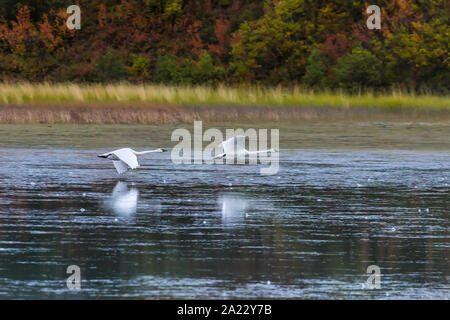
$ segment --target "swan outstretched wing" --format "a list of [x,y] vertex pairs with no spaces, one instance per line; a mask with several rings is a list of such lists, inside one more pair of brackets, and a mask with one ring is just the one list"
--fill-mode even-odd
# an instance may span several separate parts
[[121,174],[129,170],[129,166],[122,161],[120,160],[113,160],[113,164],[119,174]]
[[127,148],[123,148],[125,149],[120,149],[113,152],[116,157],[118,158],[132,169],[136,169],[139,165],[138,161],[136,156],[131,149]]
[[225,154],[235,154],[245,153],[245,136],[235,136],[223,142],[222,145]]

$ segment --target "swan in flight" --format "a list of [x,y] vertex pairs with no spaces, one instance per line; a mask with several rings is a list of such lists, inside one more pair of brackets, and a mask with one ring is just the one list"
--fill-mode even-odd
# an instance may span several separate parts
[[235,136],[221,143],[224,153],[217,155],[212,159],[222,158],[228,156],[235,156],[256,155],[262,153],[275,152],[279,151],[276,149],[272,149],[256,151],[249,151],[245,149],[245,136]]
[[153,150],[147,151],[138,152],[130,148],[123,148],[117,150],[98,155],[98,157],[109,159],[113,161],[113,164],[119,174],[121,174],[131,169],[135,169],[140,166],[137,160],[137,155],[142,155],[150,153],[160,152],[164,152],[168,150],[162,148]]

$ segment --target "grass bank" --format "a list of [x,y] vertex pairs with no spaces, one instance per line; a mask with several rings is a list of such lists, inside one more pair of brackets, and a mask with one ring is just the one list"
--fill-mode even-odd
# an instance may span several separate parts
[[299,88],[263,88],[259,87],[241,88],[222,87],[214,88],[201,86],[193,87],[119,84],[113,85],[37,84],[12,84],[2,83],[0,87],[0,123],[173,123],[188,122],[201,119],[207,121],[277,121],[303,119],[341,119],[366,118],[375,120],[379,117],[406,117],[448,120],[450,116],[450,96],[420,95],[396,92],[385,94],[366,93],[355,95],[350,95],[340,92],[318,92],[306,91]]
[[412,108],[441,109],[450,110],[450,96],[419,95],[408,93],[393,92],[389,94],[379,95],[371,93],[365,93],[357,95],[350,95],[340,92],[316,92],[303,90],[297,87],[288,89],[284,88],[263,88],[259,87],[241,88],[222,87],[214,88],[201,86],[191,87],[152,85],[132,85],[128,84],[106,85],[44,84],[0,84],[0,104],[6,105],[37,104],[104,104],[117,103],[161,104],[184,105],[209,105],[279,106],[340,107],[338,108],[361,107],[396,108]]

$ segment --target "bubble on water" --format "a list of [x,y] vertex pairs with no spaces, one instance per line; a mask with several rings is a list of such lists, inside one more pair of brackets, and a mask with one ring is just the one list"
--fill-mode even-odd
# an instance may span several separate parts
[[317,202],[321,202],[322,200],[321,199],[317,199]]
[[269,279],[267,282],[267,285],[270,285],[271,283],[271,281]]
[[116,222],[119,220],[116,218],[113,220]]
[[85,208],[81,208],[80,211],[81,212],[85,212],[87,210]]
[[203,224],[206,224],[207,223],[206,220],[203,220]]
[[250,216],[246,213],[245,216],[246,218]]
[[427,213],[430,212],[429,208],[426,208],[425,210]]
[[362,185],[358,183],[357,184],[356,183],[357,187],[362,187]]
[[86,197],[86,193],[82,193],[82,196],[85,197]]
[[397,230],[395,229],[397,228],[393,227],[392,226],[391,231],[395,232]]
[[418,209],[419,214],[421,211],[421,209]]
[[166,180],[164,178],[163,183],[166,184]]
[[33,186],[37,184],[35,182],[31,182],[31,183],[29,184]]

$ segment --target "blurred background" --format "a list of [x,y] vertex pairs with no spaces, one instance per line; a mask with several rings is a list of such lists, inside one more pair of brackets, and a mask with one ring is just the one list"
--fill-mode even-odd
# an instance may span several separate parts
[[[0,10],[0,79],[5,81],[96,82],[126,81],[193,85],[197,84],[270,85],[300,85],[310,88],[339,88],[352,91],[367,88],[375,90],[397,89],[443,93],[447,93],[450,85],[450,61],[448,56],[450,35],[448,0],[376,0],[372,1],[322,0],[145,0],[141,1],[129,0],[3,0]],[[68,30],[66,8],[75,3],[81,8],[81,30]],[[381,30],[368,30],[366,22],[370,15],[365,11],[369,5],[378,5],[381,9]]]

